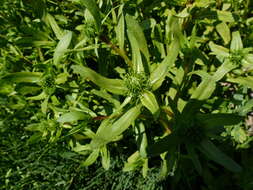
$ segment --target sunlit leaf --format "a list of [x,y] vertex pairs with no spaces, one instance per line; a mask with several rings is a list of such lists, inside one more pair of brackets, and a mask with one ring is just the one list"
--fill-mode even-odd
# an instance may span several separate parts
[[126,88],[124,84],[123,80],[117,79],[111,79],[104,77],[101,75],[92,70],[87,67],[76,65],[75,65],[71,68],[75,71],[73,72],[79,74],[86,79],[90,80],[94,83],[100,87],[105,89],[109,91],[110,92],[117,94],[126,94],[127,89]]
[[59,43],[58,43],[54,53],[54,57],[53,58],[54,64],[58,64],[62,58],[64,54],[69,46],[71,42],[72,37],[72,33],[73,32],[69,31],[60,39]]
[[173,66],[174,62],[175,62],[178,55],[180,46],[179,42],[177,38],[175,38],[171,44],[169,49],[169,53],[162,62],[163,63],[158,64],[157,68],[151,73],[150,78],[150,82],[152,86],[152,89],[155,90],[160,87],[163,81],[169,70],[169,68]]
[[68,113],[66,113],[64,114],[57,119],[58,122],[63,123],[72,122],[80,120],[85,120],[89,118],[89,115],[86,114],[82,112],[78,111],[72,111]]
[[102,165],[105,170],[108,170],[110,166],[110,153],[106,147],[107,146],[105,146],[101,148],[100,151],[102,159]]
[[118,25],[116,27],[116,34],[119,46],[122,49],[124,49],[125,33],[125,23],[124,16],[122,13],[119,18]]
[[246,77],[242,77],[232,78],[228,78],[227,81],[234,83],[240,84],[240,85],[248,87],[252,89],[253,89],[253,78],[252,76],[248,76]]
[[18,83],[22,82],[35,83],[40,81],[41,79],[42,73],[38,72],[17,72],[15,73],[7,74],[7,75],[2,78],[2,79],[7,81],[9,82],[13,82]]
[[63,31],[59,26],[55,20],[53,16],[48,13],[47,12],[46,18],[50,25],[58,40],[59,40],[64,36],[64,32]]
[[233,32],[232,35],[232,39],[230,47],[231,50],[241,50],[243,47],[243,45],[239,31],[235,31],[237,32]]
[[[138,51],[142,52],[145,57],[146,61],[149,62],[149,57],[150,57],[148,48],[147,44],[146,39],[142,30],[142,29],[136,20],[131,16],[127,14],[126,14],[125,18],[126,22],[128,35],[131,45],[132,50],[133,58],[137,64],[141,64],[141,55]],[[136,66],[136,68],[142,67],[137,65]]]
[[230,41],[231,36],[230,34],[230,30],[228,26],[225,22],[222,22],[216,26],[216,29],[218,33],[219,33],[223,40],[225,44],[228,44]]
[[88,166],[93,164],[97,159],[99,155],[99,149],[96,149],[92,151],[92,152],[85,161],[80,164],[83,166]]
[[216,87],[216,83],[215,82],[212,78],[211,76],[208,77],[203,79],[201,83],[199,85],[195,90],[192,95],[191,98],[192,99],[204,100],[209,98],[211,96],[214,91]]
[[137,105],[129,110],[112,124],[110,126],[110,122],[106,125],[100,126],[97,132],[95,137],[92,139],[91,143],[90,143],[93,148],[98,148],[114,140],[114,138],[118,136],[124,132],[135,120],[138,117],[140,113],[141,105]]
[[210,42],[209,44],[210,50],[211,48],[212,53],[218,56],[227,57],[229,56],[229,50],[227,48],[217,45],[212,42]]
[[144,93],[142,94],[140,99],[142,103],[153,115],[157,116],[159,113],[158,114],[159,110],[159,106],[158,104],[155,96],[152,92],[148,91],[144,91]]

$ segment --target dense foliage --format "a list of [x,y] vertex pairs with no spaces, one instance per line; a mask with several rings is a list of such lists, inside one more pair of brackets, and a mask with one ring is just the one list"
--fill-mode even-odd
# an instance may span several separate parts
[[188,189],[217,190],[227,188],[249,190],[253,189],[253,159],[252,155],[253,127],[253,46],[253,2],[249,0],[70,0],[2,0],[0,7],[0,179],[0,189],[70,189],[139,190]]

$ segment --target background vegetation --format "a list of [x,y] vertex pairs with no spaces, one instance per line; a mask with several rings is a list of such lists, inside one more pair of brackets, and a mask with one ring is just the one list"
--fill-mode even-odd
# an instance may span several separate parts
[[253,91],[253,2],[249,0],[99,0],[1,0],[0,11],[0,173],[0,189],[63,189],[146,190],[181,189],[222,190],[226,188],[248,190],[253,190],[253,159],[252,155],[253,127]]

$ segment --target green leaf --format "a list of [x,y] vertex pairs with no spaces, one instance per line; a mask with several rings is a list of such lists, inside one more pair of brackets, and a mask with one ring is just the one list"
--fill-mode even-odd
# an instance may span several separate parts
[[245,131],[243,130],[241,126],[235,126],[231,132],[231,136],[235,139],[234,140],[240,143],[244,143],[247,139],[247,135]]
[[149,156],[156,156],[167,151],[169,151],[177,146],[181,141],[178,136],[174,133],[171,134],[159,140],[154,144],[153,145],[149,145],[147,149],[147,152]]
[[56,47],[53,58],[54,64],[58,64],[62,58],[64,54],[69,46],[71,42],[72,36],[72,32],[70,31],[68,31],[60,40]]
[[231,50],[239,50],[243,49],[243,45],[239,31],[235,31],[237,32],[233,32],[232,35],[232,39],[230,47]]
[[78,2],[86,7],[92,15],[93,16],[96,23],[97,29],[99,31],[101,27],[101,20],[100,11],[95,1],[93,0],[77,0],[77,2]]
[[76,152],[80,152],[90,150],[90,146],[88,144],[84,145],[82,145],[77,142],[76,145],[72,150]]
[[235,114],[223,113],[216,113],[212,114],[197,114],[196,117],[198,121],[208,127],[217,127],[229,125],[235,125],[239,123],[243,120],[243,117],[240,116]]
[[242,77],[232,78],[228,78],[227,81],[230,82],[239,84],[250,88],[253,89],[253,78],[252,76],[248,76],[246,77]]
[[125,172],[129,171],[133,171],[139,167],[143,166],[144,163],[145,165],[145,160],[147,159],[143,159],[140,155],[138,151],[137,151],[131,155],[127,160],[127,164],[126,162],[124,165],[123,171]]
[[140,112],[140,110],[142,106],[140,104],[134,107],[129,110],[117,120],[113,123],[110,126],[109,122],[106,126],[105,124],[100,126],[97,132],[95,137],[92,139],[91,144],[90,142],[92,148],[98,148],[114,140],[114,138],[115,138],[123,133],[135,120],[139,116]]
[[116,31],[116,36],[119,46],[119,48],[123,50],[124,49],[125,35],[125,24],[123,12],[120,16],[118,23],[115,29]]
[[74,122],[80,120],[85,120],[89,118],[90,118],[89,115],[86,114],[82,112],[78,111],[72,111],[68,113],[66,113],[64,114],[57,119],[58,122],[63,123]]
[[123,80],[117,79],[109,79],[105,77],[86,67],[77,65],[72,66],[74,73],[79,74],[86,79],[88,79],[100,87],[105,89],[110,92],[117,94],[121,94],[122,95],[126,94],[127,90],[127,89],[124,84]]
[[43,100],[44,99],[48,96],[43,90],[39,95],[26,98],[29,100]]
[[242,170],[241,166],[239,165],[229,157],[218,149],[212,142],[206,139],[207,140],[203,140],[200,144],[199,150],[200,149],[201,153],[202,152],[210,159],[225,167],[227,169],[233,172],[241,172]]
[[7,81],[10,82],[18,83],[23,82],[32,83],[36,83],[40,81],[41,79],[42,73],[38,72],[17,72],[15,73],[7,74],[7,75],[2,78],[2,79]]
[[144,122],[138,122],[135,127],[136,127],[137,142],[139,150],[139,152],[141,156],[141,157],[146,158],[147,156],[147,150],[146,150],[148,145],[146,132],[145,131],[145,127],[143,123]]
[[215,82],[211,76],[203,78],[202,82],[200,84],[195,90],[191,96],[191,99],[203,100],[207,99],[211,96],[214,91],[216,87],[216,83]]
[[233,14],[229,11],[222,11],[218,10],[217,13],[218,18],[220,21],[227,22],[235,22],[235,20]]
[[48,105],[49,97],[48,95],[42,103],[41,106],[42,113],[46,114]]
[[84,166],[89,166],[93,164],[97,159],[99,155],[99,150],[97,149],[93,150],[92,152],[88,157],[81,165]]
[[210,50],[211,48],[212,54],[219,56],[226,57],[230,56],[229,55],[229,50],[227,48],[217,45],[212,42],[209,43]]
[[222,38],[225,44],[228,44],[229,43],[231,38],[230,35],[231,37],[230,32],[230,30],[228,26],[225,22],[221,22],[220,24],[216,25],[216,29],[219,34]]
[[113,98],[113,96],[105,91],[106,90],[101,90],[99,91],[94,89],[90,91],[92,92],[91,93],[96,95],[104,99],[113,104],[114,104],[115,108],[119,108],[120,107],[120,103],[117,99]]
[[151,73],[150,78],[150,84],[152,85],[152,89],[154,90],[158,89],[161,85],[169,70],[169,68],[173,66],[174,62],[175,62],[179,52],[180,46],[179,41],[176,37],[171,44],[169,48],[169,53],[162,62],[163,63],[158,64],[157,68]]
[[101,148],[100,151],[102,158],[102,165],[105,170],[108,170],[110,167],[110,153],[106,147],[107,146],[105,146]]
[[59,40],[64,36],[64,32],[62,30],[58,25],[53,16],[48,13],[47,12],[46,19],[49,23],[58,40]]
[[212,77],[216,82],[220,80],[228,73],[237,67],[236,65],[229,61],[225,61],[217,70]]
[[133,62],[135,64],[135,68],[137,72],[139,71],[143,71],[142,68],[144,66],[142,66],[138,64],[142,64],[140,51],[141,52],[142,52],[145,57],[146,61],[149,62],[149,57],[150,57],[146,40],[145,36],[138,22],[131,16],[127,14],[126,15],[125,17],[127,28],[128,37],[130,41],[132,50]]
[[70,76],[69,75],[68,73],[61,73],[59,74],[58,74],[56,79],[55,82],[57,84],[63,84],[68,80],[66,79]]
[[159,106],[156,100],[156,98],[154,94],[152,92],[148,91],[144,91],[140,98],[141,102],[143,105],[144,106],[156,117],[159,115]]
[[246,116],[248,112],[250,112],[252,110],[253,106],[253,99],[250,100],[245,103],[246,104],[242,106],[235,110],[235,111],[239,113],[239,115],[244,116]]
[[191,159],[193,163],[193,164],[195,167],[197,171],[201,176],[202,172],[202,167],[200,162],[198,158],[198,156],[193,146],[186,144],[186,146],[187,152],[188,152]]

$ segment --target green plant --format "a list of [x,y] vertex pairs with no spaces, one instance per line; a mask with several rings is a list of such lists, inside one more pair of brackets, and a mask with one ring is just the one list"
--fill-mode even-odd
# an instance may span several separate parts
[[[70,160],[76,156],[75,168],[79,163],[78,172],[84,168],[100,168],[99,161],[105,170],[97,169],[101,176],[116,176],[115,181],[125,176],[131,181],[127,186],[112,186],[116,189],[129,189],[131,182],[136,189],[144,189],[167,188],[157,185],[164,180],[170,180],[166,187],[176,188],[179,181],[195,188],[200,175],[205,183],[200,185],[202,189],[216,189],[224,187],[221,180],[216,185],[212,176],[218,169],[224,171],[224,175],[220,174],[221,178],[240,180],[240,172],[247,176],[252,168],[246,171],[245,164],[251,161],[243,157],[243,152],[250,148],[253,138],[247,131],[251,126],[246,126],[245,119],[252,110],[252,100],[250,94],[252,88],[252,50],[250,44],[252,28],[249,28],[252,3],[248,1],[240,4],[234,1],[197,0],[193,1],[158,1],[140,0],[136,1],[120,0],[114,1],[88,0],[51,1],[46,0],[17,1],[5,1],[1,7],[0,19],[3,23],[0,34],[1,56],[0,71],[0,123],[2,132],[9,131],[5,123],[17,120],[16,131],[21,125],[28,146],[36,145],[41,152],[40,142],[50,147],[44,154],[52,155],[48,150],[59,145],[69,150]],[[95,177],[85,182],[91,190],[98,187],[103,182]],[[252,182],[250,178],[239,186],[250,190]],[[15,168],[7,168],[0,174],[8,177]],[[144,177],[140,183],[132,180],[135,175],[139,177],[139,171]],[[35,181],[28,184],[29,188],[43,188]],[[125,171],[117,175],[113,173],[120,167]],[[66,188],[71,188],[72,183],[63,180]],[[120,156],[120,164],[116,167],[112,166]],[[4,146],[14,136],[1,142]],[[22,122],[23,110],[26,115],[26,122]],[[13,186],[6,182],[5,188]],[[34,178],[28,175],[24,180]],[[9,7],[13,7],[9,12],[5,9]],[[77,189],[84,186],[73,186]],[[153,176],[156,182],[152,183]]]

